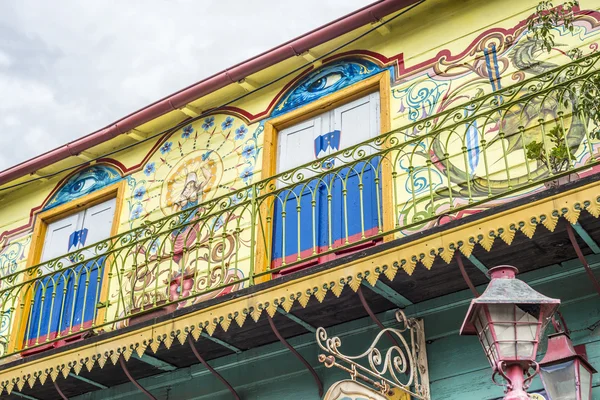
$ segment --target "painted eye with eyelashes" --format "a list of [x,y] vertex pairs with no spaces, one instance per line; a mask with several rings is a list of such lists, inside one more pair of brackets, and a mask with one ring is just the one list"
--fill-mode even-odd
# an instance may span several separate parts
[[343,78],[342,74],[338,72],[332,72],[319,77],[318,76],[307,86],[306,90],[312,93],[327,89],[334,85],[338,82]]
[[381,71],[381,68],[374,63],[364,59],[344,59],[326,65],[318,70],[314,71],[304,78],[293,87],[279,104],[275,108],[272,114],[273,116],[281,114],[296,108],[355,83],[361,80]]
[[44,209],[48,209],[80,197],[109,185],[122,179],[119,173],[113,168],[106,166],[93,166],[71,177],[56,193],[47,204]]
[[95,177],[91,176],[87,177],[83,177],[74,182],[69,188],[69,192],[72,194],[84,193],[90,190],[98,181]]

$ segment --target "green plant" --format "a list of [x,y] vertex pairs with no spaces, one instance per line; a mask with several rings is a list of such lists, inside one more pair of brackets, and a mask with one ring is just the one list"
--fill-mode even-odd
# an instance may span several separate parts
[[592,76],[582,84],[578,92],[577,101],[573,101],[574,107],[574,113],[579,113],[582,117],[593,125],[591,129],[590,137],[596,139],[600,139],[600,72]]
[[[551,1],[541,1],[536,8],[536,12],[527,19],[527,28],[531,37],[540,42],[542,47],[549,53],[555,45],[553,28],[562,24],[569,32],[573,32],[575,19],[574,8],[579,6],[579,1],[574,0],[555,7]],[[578,115],[591,126],[590,139],[600,139],[600,73],[592,76],[573,92],[564,93],[558,100],[568,108],[569,102],[573,107],[573,113]],[[583,52],[578,48],[572,48],[565,53],[573,60],[577,60],[583,57]]]
[[546,140],[541,142],[533,141],[526,145],[526,155],[528,159],[537,161],[544,165],[554,174],[566,171],[574,158],[574,154],[568,146],[564,130],[557,125],[547,133]]
[[[574,29],[574,17],[573,8],[579,6],[579,2],[576,0],[574,1],[568,1],[559,6],[555,7],[551,1],[541,1],[536,8],[536,12],[527,19],[527,28],[529,33],[535,40],[540,41],[543,48],[550,52],[555,43],[554,38],[553,29],[561,24],[572,33]],[[579,49],[574,49],[573,58],[581,55]]]

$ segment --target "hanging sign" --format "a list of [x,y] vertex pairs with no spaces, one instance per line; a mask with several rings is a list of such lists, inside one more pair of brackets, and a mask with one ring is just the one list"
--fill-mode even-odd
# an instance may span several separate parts
[[410,398],[407,394],[397,389],[392,390],[399,393],[393,393],[389,396],[384,395],[364,385],[352,380],[343,380],[332,385],[327,392],[323,400],[409,400]]

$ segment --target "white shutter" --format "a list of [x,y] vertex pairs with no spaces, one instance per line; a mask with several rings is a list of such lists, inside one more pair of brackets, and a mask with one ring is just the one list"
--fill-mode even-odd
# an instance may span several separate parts
[[117,199],[113,198],[107,201],[91,207],[85,210],[85,214],[83,222],[82,229],[88,229],[86,242],[86,246],[99,242],[110,237],[115,212],[116,200]]
[[348,103],[333,110],[334,129],[341,131],[340,150],[377,136],[380,132],[379,95],[377,92],[372,94]]
[[279,147],[277,161],[277,173],[286,171],[294,168],[298,166],[315,160],[315,140],[323,131],[329,127],[328,115],[321,115],[311,119],[282,130],[278,134]]
[[[115,211],[116,199],[112,199],[82,211],[48,224],[40,262],[56,258],[82,247],[90,245],[110,237],[113,219]],[[85,245],[69,248],[70,235],[85,228],[88,229]],[[71,261],[64,259],[63,265],[69,265]]]
[[[380,131],[379,93],[373,93],[310,119],[282,130],[278,133],[277,173],[283,172],[346,148],[379,135]],[[315,155],[315,138],[338,129],[342,133],[338,150],[330,147]]]
[[56,258],[69,252],[69,239],[71,234],[79,229],[79,227],[83,221],[83,216],[84,212],[80,212],[48,224],[46,231],[45,239],[41,258],[41,262]]

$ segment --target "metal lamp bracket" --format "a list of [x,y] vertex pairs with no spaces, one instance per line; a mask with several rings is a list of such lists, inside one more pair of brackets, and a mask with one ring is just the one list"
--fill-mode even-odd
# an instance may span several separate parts
[[[340,350],[342,343],[339,337],[329,337],[324,327],[318,327],[316,334],[317,343],[322,350],[328,354],[319,354],[319,361],[329,368],[336,367],[348,372],[352,380],[359,380],[369,385],[384,396],[389,395],[390,390],[397,389],[408,394],[414,398],[424,400],[430,400],[428,369],[425,338],[423,321],[421,319],[407,318],[402,310],[396,310],[396,318],[400,327],[382,329],[365,352],[354,356],[345,355]],[[385,335],[391,335],[394,339],[393,344],[385,350],[381,348],[381,338]]]

